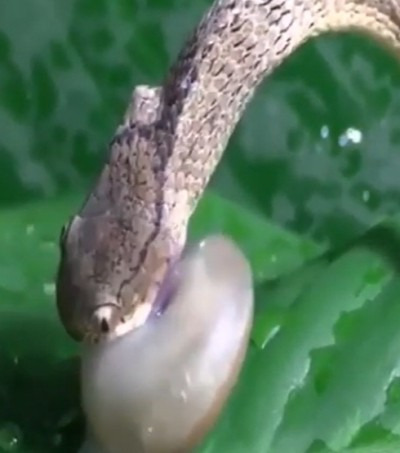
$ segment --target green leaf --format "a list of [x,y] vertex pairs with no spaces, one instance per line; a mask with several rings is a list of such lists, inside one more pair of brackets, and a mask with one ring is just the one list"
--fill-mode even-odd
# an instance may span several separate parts
[[221,233],[232,237],[240,246],[250,260],[256,281],[271,279],[295,269],[322,252],[325,249],[308,239],[304,239],[269,222],[259,216],[241,208],[237,205],[212,193],[208,194],[201,200],[190,222],[189,241],[199,239],[209,234]]
[[[376,447],[362,440],[373,429],[367,425],[373,420],[381,429],[377,440],[382,442],[390,435],[392,442],[389,448],[400,447],[400,438],[397,434],[400,417],[399,393],[400,359],[400,330],[397,325],[400,314],[400,280],[398,273],[400,246],[400,221],[378,225],[352,245],[339,253],[329,253],[316,259],[291,275],[282,277],[276,281],[260,285],[257,297],[263,308],[256,319],[254,336],[259,347],[252,346],[238,386],[218,426],[200,451],[209,452],[229,451],[233,452],[306,453],[327,451],[340,452],[349,451],[370,452]],[[274,314],[275,324],[271,329],[270,314]],[[319,449],[317,442],[322,442],[324,447]],[[396,385],[397,393],[389,390]]]

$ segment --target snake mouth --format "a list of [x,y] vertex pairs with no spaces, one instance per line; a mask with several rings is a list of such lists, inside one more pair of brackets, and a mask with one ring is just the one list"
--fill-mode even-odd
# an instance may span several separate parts
[[182,269],[180,264],[184,255],[185,254],[180,255],[171,262],[164,278],[159,286],[158,290],[151,308],[151,311],[149,317],[150,319],[162,316],[163,314],[173,302],[175,293],[179,285]]
[[184,266],[183,263],[188,255],[194,252],[197,247],[202,246],[202,242],[192,242],[186,244],[178,254],[170,259],[168,269],[164,277],[159,286],[157,293],[153,302],[149,318],[161,317],[165,311],[173,304],[175,295],[182,281],[182,274],[184,270]]
[[174,295],[179,284],[182,270],[180,264],[183,254],[171,262],[167,272],[158,288],[154,298],[137,305],[131,313],[125,313],[121,306],[111,301],[96,308],[90,316],[89,330],[85,337],[87,343],[95,344],[104,343],[122,336],[125,334],[142,326],[153,319],[161,316],[174,301]]

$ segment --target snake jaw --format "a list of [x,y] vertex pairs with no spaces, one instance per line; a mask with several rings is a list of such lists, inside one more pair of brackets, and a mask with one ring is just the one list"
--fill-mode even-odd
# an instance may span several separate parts
[[144,302],[137,306],[136,308],[130,316],[126,315],[120,318],[119,322],[115,325],[112,332],[108,336],[109,339],[121,337],[127,333],[144,325],[148,318],[152,310],[152,304],[148,302]]

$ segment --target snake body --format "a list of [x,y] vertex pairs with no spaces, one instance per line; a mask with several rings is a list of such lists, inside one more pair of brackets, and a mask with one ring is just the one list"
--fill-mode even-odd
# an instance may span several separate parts
[[66,329],[76,339],[116,336],[143,322],[150,312],[160,287],[172,263],[179,257],[186,240],[188,221],[211,176],[244,109],[262,79],[280,64],[306,40],[323,32],[346,30],[360,30],[396,51],[400,48],[400,0],[217,0],[202,20],[178,58],[161,88],[137,87],[122,124],[111,141],[109,158],[95,187],[78,213],[70,221],[61,238],[61,256],[57,285],[57,300],[60,315]]
[[[324,32],[343,31],[359,31],[379,41],[397,54],[400,49],[400,0],[216,0],[186,44],[161,87],[137,86],[122,123],[111,142],[109,157],[94,188],[77,214],[69,221],[60,238],[61,256],[57,281],[57,303],[62,324],[73,338],[87,342],[106,342],[102,352],[107,358],[108,340],[118,341],[131,334],[136,326],[143,325],[156,305],[161,291],[167,285],[170,272],[179,260],[186,241],[188,222],[220,159],[231,135],[245,108],[261,81],[307,40]],[[191,308],[185,322],[195,324],[201,304],[189,291],[187,302]],[[187,341],[177,330],[169,329],[171,349]],[[123,425],[128,432],[136,415],[131,419],[116,407],[116,416],[122,417],[116,431]],[[155,351],[141,342],[142,355],[132,348],[132,362]],[[247,339],[246,335],[228,337],[238,350]],[[179,361],[178,372],[183,373],[191,355],[189,350]],[[188,450],[184,448],[149,449],[139,451],[171,453]],[[227,375],[215,374],[215,389],[220,389]],[[219,320],[225,315],[215,305],[207,307]],[[109,453],[125,453],[124,447],[107,448],[103,447]],[[204,332],[203,341],[208,341],[212,333],[210,317],[210,328]],[[96,410],[89,410],[88,417],[96,425]],[[94,383],[99,376],[89,373],[83,377]],[[113,413],[101,426],[105,430],[114,417]],[[191,406],[195,412],[202,397]],[[155,332],[146,341],[150,344],[156,336]],[[149,391],[147,404],[154,404]],[[117,376],[116,385],[121,384],[122,376]],[[236,372],[241,362],[230,368]],[[203,355],[198,359],[207,362],[207,356]]]

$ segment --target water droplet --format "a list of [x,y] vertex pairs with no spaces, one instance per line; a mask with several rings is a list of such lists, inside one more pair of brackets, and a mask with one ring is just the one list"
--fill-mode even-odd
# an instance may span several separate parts
[[328,125],[323,125],[320,132],[321,138],[326,139],[328,138],[330,133]]
[[350,144],[358,144],[362,142],[363,136],[362,132],[360,130],[353,128],[349,127],[351,128],[347,128],[345,132],[339,136],[338,142],[341,147],[344,147]]
[[35,230],[35,226],[32,224],[30,224],[26,226],[26,233],[27,235],[31,235],[33,234]]
[[265,340],[265,343],[269,342],[273,338],[277,335],[281,328],[281,326],[279,325],[275,325],[270,331]]
[[11,452],[15,451],[19,448],[22,439],[22,435],[21,431],[18,426],[12,423],[7,423],[2,425],[0,429],[0,450],[6,452]]
[[53,241],[45,241],[42,243],[42,247],[47,250],[52,251],[58,247],[58,245]]
[[181,390],[180,394],[183,401],[186,402],[187,400],[187,395],[185,391],[183,390]]
[[43,289],[44,293],[48,296],[54,296],[55,294],[55,285],[53,282],[43,283]]
[[370,199],[370,195],[371,195],[369,190],[364,190],[362,194],[362,199],[366,204]]
[[191,377],[189,373],[185,371],[184,376],[185,381],[188,387],[189,385],[190,387],[191,381]]

